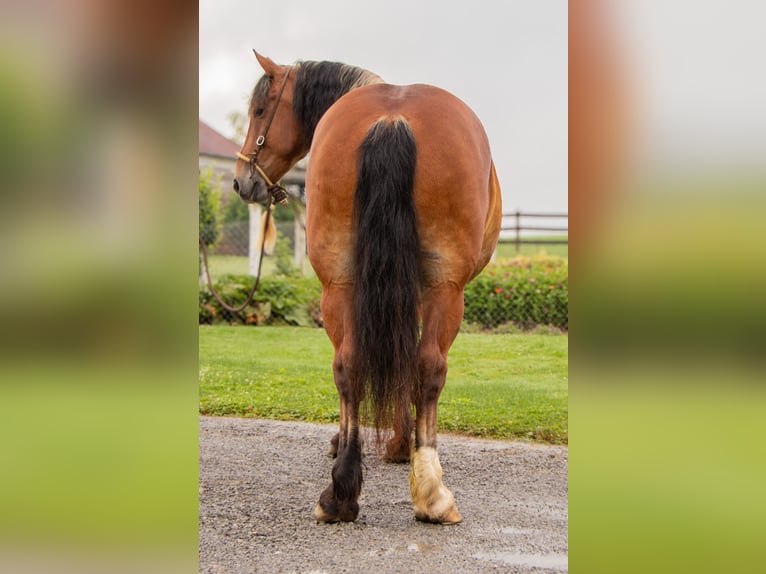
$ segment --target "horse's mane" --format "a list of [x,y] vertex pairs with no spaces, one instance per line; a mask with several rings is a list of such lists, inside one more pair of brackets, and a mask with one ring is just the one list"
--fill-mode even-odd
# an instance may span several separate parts
[[[343,95],[353,89],[367,84],[384,82],[378,75],[361,68],[336,62],[322,61],[299,61],[292,67],[292,72],[296,74],[293,101],[294,112],[302,128],[306,147],[310,147],[316,126],[328,108]],[[253,115],[257,107],[265,107],[272,80],[268,74],[264,74],[255,85],[249,102],[249,114]]]
[[383,81],[380,77],[364,69],[340,63],[324,61],[298,62],[294,68],[297,74],[293,99],[293,108],[296,116],[303,129],[304,138],[307,148],[311,144],[316,126],[321,118],[330,106],[336,102],[340,97],[353,89],[368,84],[379,83]]

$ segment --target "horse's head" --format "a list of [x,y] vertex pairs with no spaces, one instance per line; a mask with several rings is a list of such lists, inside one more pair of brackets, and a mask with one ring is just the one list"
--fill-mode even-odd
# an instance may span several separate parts
[[269,197],[269,189],[307,152],[301,127],[295,116],[292,106],[296,76],[292,66],[281,66],[255,52],[256,57],[264,73],[254,88],[249,107],[249,126],[246,138],[236,164],[233,182],[234,189],[245,202],[265,202]]

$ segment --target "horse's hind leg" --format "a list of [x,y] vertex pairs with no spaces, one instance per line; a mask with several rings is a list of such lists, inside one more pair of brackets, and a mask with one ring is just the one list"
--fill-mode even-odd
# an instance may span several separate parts
[[442,480],[442,470],[437,451],[437,403],[446,379],[448,351],[458,331],[463,315],[463,291],[451,285],[432,288],[425,293],[423,301],[423,325],[419,353],[419,381],[415,399],[417,413],[415,427],[416,432],[415,449],[411,463],[410,484],[414,510],[416,518],[423,521],[445,524],[454,524],[462,520],[453,496]]
[[356,520],[359,510],[358,500],[361,490],[362,483],[361,452],[361,442],[359,434],[358,414],[359,404],[347,406],[341,410],[347,413],[346,417],[347,423],[344,435],[340,437],[338,453],[332,469],[332,482],[320,495],[319,501],[314,510],[314,516],[318,522],[329,523],[342,521],[351,522]]
[[361,393],[359,388],[349,376],[347,368],[351,351],[349,347],[350,337],[345,336],[348,325],[344,324],[345,310],[350,299],[345,297],[346,293],[340,288],[327,287],[323,290],[322,301],[322,312],[326,329],[335,349],[335,357],[333,363],[334,378],[340,401],[340,427],[337,444],[337,454],[332,471],[332,482],[321,494],[317,505],[314,510],[314,515],[318,522],[355,521],[359,510],[358,501],[362,484],[362,443],[359,424],[359,407],[361,400]]

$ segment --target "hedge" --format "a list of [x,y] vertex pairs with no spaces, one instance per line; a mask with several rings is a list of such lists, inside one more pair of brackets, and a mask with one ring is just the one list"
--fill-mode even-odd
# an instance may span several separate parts
[[[464,325],[471,330],[529,330],[543,326],[561,330],[568,329],[568,264],[566,258],[538,255],[496,262],[490,265],[465,288]],[[322,326],[320,307],[321,286],[317,278],[300,278],[276,276],[263,278],[252,304],[236,315],[223,309],[206,288],[201,289],[199,295],[199,323],[236,323],[254,325],[287,324],[305,326]],[[216,288],[231,306],[243,303],[254,279],[246,275],[224,275],[216,284]]]
[[466,286],[464,321],[484,329],[490,329],[506,324],[511,324],[526,331],[538,326],[552,326],[565,331],[568,327],[568,263],[566,258],[543,255],[538,255],[495,262],[486,268],[482,273]]
[[[321,284],[317,279],[276,276],[262,278],[252,303],[240,312],[235,314],[223,309],[207,288],[201,289],[199,293],[199,324],[225,323],[230,324],[265,325],[275,325],[322,326],[320,311]],[[255,279],[247,275],[224,275],[215,284],[216,290],[230,306],[238,306],[244,303]]]

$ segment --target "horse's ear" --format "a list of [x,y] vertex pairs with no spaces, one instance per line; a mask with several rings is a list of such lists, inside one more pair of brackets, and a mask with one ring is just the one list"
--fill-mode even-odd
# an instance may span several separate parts
[[255,56],[259,63],[262,68],[267,74],[272,75],[278,70],[280,66],[278,65],[268,57],[260,55],[257,51],[253,50]]

